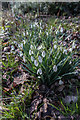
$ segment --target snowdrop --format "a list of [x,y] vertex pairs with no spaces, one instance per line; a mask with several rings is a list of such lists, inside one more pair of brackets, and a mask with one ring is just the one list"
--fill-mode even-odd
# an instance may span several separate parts
[[32,53],[31,49],[30,51],[29,49],[29,55],[33,54]]
[[13,45],[11,46],[11,50],[14,50],[15,49]]
[[42,52],[42,57],[45,57],[45,51]]
[[24,54],[20,51],[19,55],[20,53],[20,57],[24,56],[22,55]]
[[31,56],[31,60],[33,63],[34,59],[34,58],[35,57]]
[[76,46],[76,44],[74,42],[72,45],[73,50]]
[[42,73],[42,71],[40,67],[37,71],[38,72],[36,73],[41,75]]
[[32,24],[31,27],[32,29]]
[[26,59],[25,61],[25,56],[23,56],[23,60],[25,63]]
[[57,45],[54,45],[54,49],[58,48],[57,47]]
[[46,32],[47,37],[48,36],[48,32]]
[[40,56],[39,55],[38,59],[41,64],[42,62],[42,57]]
[[28,36],[28,31],[26,33]]
[[33,49],[33,46],[31,44],[30,49]]
[[25,36],[25,32],[23,32],[24,37]]
[[34,64],[37,68],[38,64],[37,60],[34,60]]
[[39,75],[38,78],[41,78]]
[[71,53],[73,49],[71,48],[69,50]]
[[21,48],[23,48],[23,43],[21,43]]
[[42,45],[41,45],[36,49],[39,50],[42,48]]
[[53,67],[54,72],[57,72],[57,66],[55,64]]
[[60,80],[59,83],[59,85],[63,85],[64,84],[62,80]]
[[40,32],[41,34],[41,29]]
[[63,28],[61,26],[60,31],[61,32],[63,33]]
[[24,45],[26,43],[25,39],[24,41],[23,39]]

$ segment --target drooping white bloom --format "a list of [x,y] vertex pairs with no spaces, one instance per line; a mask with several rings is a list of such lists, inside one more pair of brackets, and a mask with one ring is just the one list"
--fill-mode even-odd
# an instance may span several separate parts
[[69,50],[71,53],[73,49],[71,48]]
[[33,55],[33,51],[31,51],[32,53]]
[[58,34],[58,30],[56,30],[56,34]]
[[40,56],[39,55],[38,59],[41,64],[42,62],[42,57]]
[[24,45],[26,43],[25,39],[24,41],[23,39]]
[[23,48],[23,43],[21,43],[21,48]]
[[33,63],[34,59],[34,58],[35,57],[31,56],[31,60]]
[[41,34],[41,29],[40,32]]
[[26,59],[25,61],[25,56],[23,56],[23,60],[25,63]]
[[39,75],[38,78],[41,78]]
[[54,45],[54,49],[58,48],[57,47],[57,45]]
[[40,21],[40,25],[41,27],[41,23]]
[[57,72],[57,66],[55,64],[53,67],[54,72]]
[[42,48],[42,45],[41,45],[36,49],[39,50]]
[[19,49],[21,47],[19,43],[18,45]]
[[47,37],[48,36],[48,32],[46,32]]
[[76,45],[73,41],[72,47],[73,49],[77,46]]
[[33,54],[32,53],[31,49],[30,51],[29,49],[29,55]]
[[59,82],[59,85],[63,85],[64,83],[61,79]]
[[11,46],[11,50],[14,50],[15,49],[13,45]]
[[42,71],[40,67],[37,71],[38,72],[36,73],[41,75],[42,73]]
[[42,53],[42,57],[45,57],[45,53],[46,54],[44,50]]
[[32,24],[31,27],[32,29]]
[[33,49],[33,45],[32,46],[31,44],[30,49]]
[[25,32],[23,32],[24,37],[25,36]]
[[28,36],[28,31],[26,33]]
[[21,58],[23,55],[23,53],[20,51],[19,53]]
[[73,63],[71,62],[70,60],[69,64]]
[[63,28],[61,26],[60,31],[61,32],[63,33]]
[[37,60],[34,60],[34,65],[37,66],[38,66],[38,64]]

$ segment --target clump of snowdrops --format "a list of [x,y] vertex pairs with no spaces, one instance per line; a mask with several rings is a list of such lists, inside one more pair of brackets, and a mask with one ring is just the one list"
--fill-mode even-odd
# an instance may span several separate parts
[[71,48],[62,47],[64,46],[62,44],[58,44],[58,42],[54,40],[53,40],[51,44],[49,42],[49,46],[47,48],[45,43],[44,41],[39,45],[35,44],[33,41],[29,43],[30,42],[26,42],[23,48],[24,54],[24,64],[23,62],[24,67],[23,68],[38,80],[39,80],[40,84],[45,84],[49,86],[50,85],[53,83],[55,83],[58,79],[58,81],[62,81],[62,79],[63,79],[70,76],[71,78],[72,76],[72,75],[76,74],[75,70],[78,64],[78,62],[77,58],[75,59],[73,59],[73,53],[74,55],[73,49],[74,49],[72,45]]

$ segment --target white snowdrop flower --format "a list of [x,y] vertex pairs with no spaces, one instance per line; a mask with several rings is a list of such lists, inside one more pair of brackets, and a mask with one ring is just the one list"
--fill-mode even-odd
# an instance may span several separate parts
[[30,32],[30,36],[31,38],[31,34]]
[[34,54],[32,50],[31,52],[33,54]]
[[35,27],[35,24],[32,26]]
[[42,71],[40,67],[37,71],[38,72],[36,73],[41,75],[42,73]]
[[53,67],[54,72],[57,72],[57,66],[55,64]]
[[51,29],[52,31],[52,27],[51,25]]
[[25,36],[25,32],[23,32],[24,37]]
[[54,49],[58,48],[57,47],[57,45],[54,45]]
[[33,49],[33,45],[32,46],[31,44],[30,49]]
[[69,64],[73,63],[71,62],[70,60]]
[[63,33],[63,28],[61,26],[60,31],[61,32]]
[[38,66],[38,64],[37,60],[34,60],[34,65],[37,66]]
[[38,59],[41,64],[42,62],[42,57],[40,56],[39,55]]
[[35,57],[31,56],[31,60],[33,63],[34,59],[34,58]]
[[24,56],[22,55],[24,54],[20,51],[19,55],[20,53],[20,57]]
[[31,27],[32,29],[32,24]]
[[40,25],[41,27],[41,23],[40,21]]
[[41,78],[39,75],[38,78]]
[[21,43],[21,48],[23,48],[23,43]]
[[58,34],[58,30],[56,30],[56,34]]
[[35,25],[38,25],[37,21],[36,23],[35,21]]
[[26,43],[25,39],[24,41],[23,39],[24,45]]
[[59,85],[63,85],[64,83],[61,79],[59,82]]
[[41,29],[40,32],[41,34]]
[[48,32],[46,32],[47,37],[48,36]]
[[20,44],[18,44],[19,49],[20,48]]
[[71,53],[73,49],[71,48],[69,50]]
[[26,33],[28,36],[28,31]]
[[74,42],[72,45],[73,50],[76,46],[76,44]]
[[44,50],[42,53],[42,57],[45,57],[45,53],[46,54]]
[[25,63],[26,59],[25,61],[25,56],[23,56],[23,60]]
[[30,51],[29,49],[29,55],[33,54],[32,53],[31,49]]
[[11,46],[11,50],[14,50],[15,49],[13,45]]
[[42,45],[41,45],[36,49],[39,50],[42,48]]

